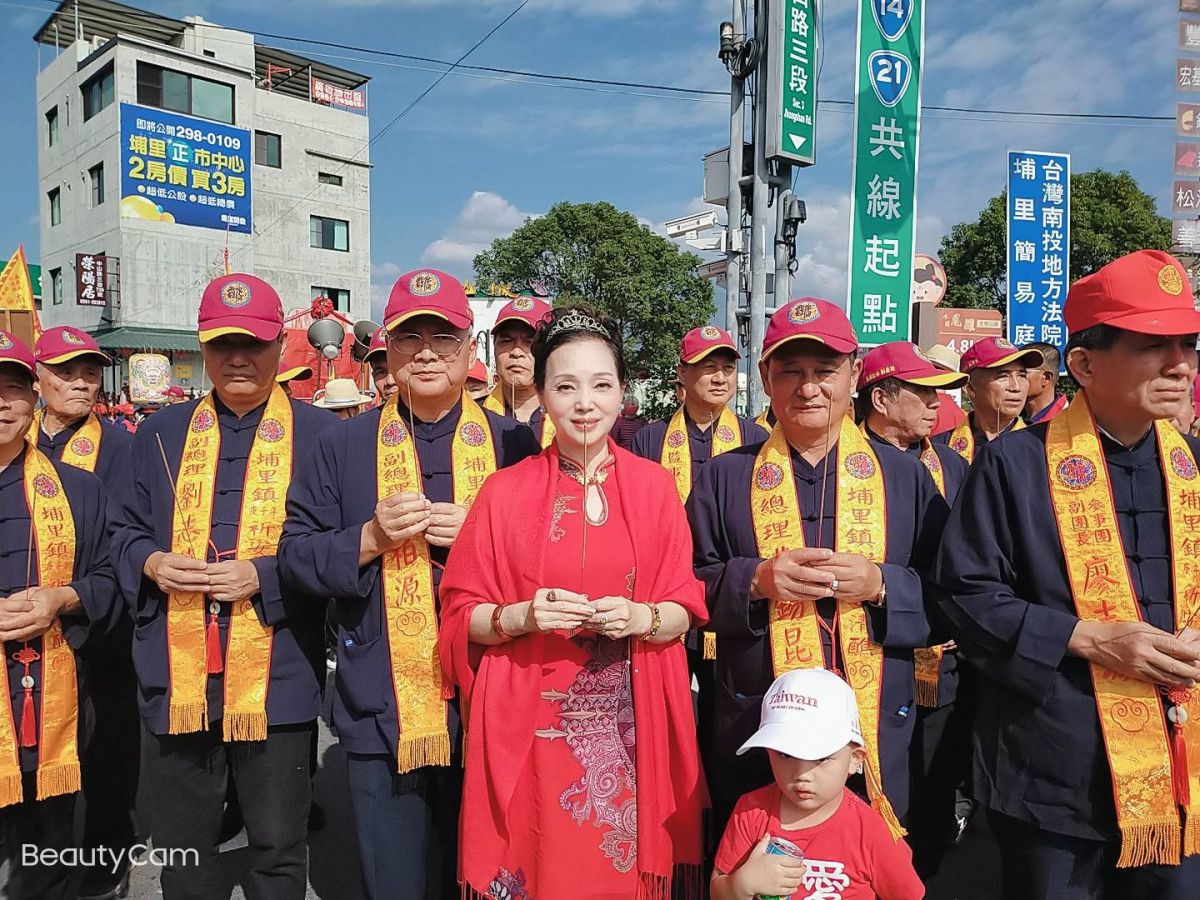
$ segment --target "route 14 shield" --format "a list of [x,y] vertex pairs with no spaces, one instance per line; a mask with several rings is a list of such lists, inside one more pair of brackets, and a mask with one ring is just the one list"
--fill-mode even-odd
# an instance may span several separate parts
[[903,34],[912,18],[913,8],[913,0],[871,0],[872,11],[877,25],[881,33],[888,41],[893,42],[899,39]]
[[903,97],[910,81],[912,66],[907,57],[897,52],[889,50],[880,50],[869,54],[868,69],[872,87],[879,101],[886,107],[891,108],[896,106]]

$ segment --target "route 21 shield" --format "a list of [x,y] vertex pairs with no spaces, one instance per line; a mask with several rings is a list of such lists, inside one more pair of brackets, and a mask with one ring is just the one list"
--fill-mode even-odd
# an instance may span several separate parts
[[871,85],[880,102],[886,107],[891,108],[896,106],[903,97],[910,82],[912,67],[910,61],[902,54],[888,49],[872,52],[868,59],[868,68]]
[[881,33],[888,41],[893,42],[899,39],[903,34],[912,18],[913,8],[913,0],[869,0],[875,20]]

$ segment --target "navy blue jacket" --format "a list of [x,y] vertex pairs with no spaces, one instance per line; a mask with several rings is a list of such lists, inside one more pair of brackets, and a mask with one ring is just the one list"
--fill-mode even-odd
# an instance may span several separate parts
[[[658,419],[648,423],[639,430],[633,439],[630,449],[634,454],[657,462],[661,462],[663,446],[670,419]],[[695,484],[702,467],[711,458],[712,434],[713,426],[702,431],[692,420],[685,410],[685,421],[688,431],[692,465],[691,469],[692,483]],[[751,419],[738,416],[742,446],[759,443],[767,439],[768,433]]]
[[[362,754],[395,754],[399,726],[395,709],[389,649],[385,633],[380,561],[376,559],[360,568],[358,561],[362,526],[373,518],[378,499],[376,484],[377,438],[381,410],[377,408],[354,418],[322,435],[310,463],[296,474],[288,498],[288,515],[279,549],[279,558],[286,583],[306,586],[338,601],[339,636],[336,687],[332,705],[334,727],[345,750]],[[452,442],[462,411],[458,405],[437,423],[414,422],[416,449],[422,472],[425,494],[432,502],[453,502]],[[485,410],[496,450],[498,467],[505,467],[541,451],[527,426]],[[431,547],[435,593],[448,552],[445,548]],[[513,507],[514,527],[520,527],[521,509]],[[409,421],[409,411],[399,403],[402,419]]]
[[[106,495],[101,481],[90,473],[56,462],[54,466],[67,497],[75,530],[74,580],[70,583],[80,598],[81,612],[61,617],[65,639],[76,652],[87,651],[105,638],[116,625],[122,612],[108,555],[105,533]],[[38,559],[29,555],[30,513],[24,490],[24,470],[27,448],[0,472],[0,596],[5,597],[39,583]],[[25,667],[13,659],[13,655],[22,649],[24,642],[10,641],[3,644],[14,727],[19,727],[24,692],[21,682]],[[32,663],[30,673],[34,679],[33,699],[39,716],[41,711],[41,659]],[[20,749],[22,771],[36,770],[38,752],[36,747]],[[85,727],[85,716],[80,714],[80,747],[84,746],[90,727]],[[29,645],[40,654],[42,642],[40,637]]]
[[[946,444],[931,442],[932,447],[942,465],[944,480],[946,503],[952,506],[965,480],[970,467],[960,455]],[[963,662],[957,653],[949,652],[943,654],[938,681],[938,708],[952,704],[957,698]],[[869,440],[878,445],[894,446],[867,428]],[[905,451],[920,460],[921,452],[921,444],[914,444]],[[930,609],[931,614],[936,614],[936,609]]]
[[[974,741],[975,796],[989,808],[1052,832],[1095,840],[1117,838],[1111,781],[1087,662],[1065,654],[1069,638],[1078,622],[1050,497],[1045,448],[1047,425],[1042,423],[981,448],[949,520],[935,570],[944,612],[962,651],[981,674]],[[1131,450],[1102,437],[1126,557],[1144,620],[1168,633],[1175,629],[1165,485],[1152,432]],[[1200,440],[1186,438],[1195,453],[1200,454]]]
[[[101,417],[101,438],[99,443],[97,462],[94,473],[103,482],[108,493],[114,496],[119,493],[122,481],[126,473],[132,436],[125,428],[108,422]],[[67,446],[88,418],[84,417],[69,425],[52,438],[39,428],[37,439],[37,448],[53,460],[60,460]]]
[[[710,758],[748,789],[770,782],[771,775],[765,754],[753,753],[737,758],[734,751],[758,728],[762,697],[774,679],[769,636],[767,601],[750,597],[750,583],[760,562],[752,521],[750,489],[760,443],[722,454],[705,465],[686,505],[693,532],[696,574],[705,584],[712,629],[719,635],[716,668],[716,724]],[[885,485],[888,543],[882,568],[887,594],[884,608],[866,607],[872,639],[884,648],[880,725],[880,752],[884,789],[898,815],[904,815],[908,804],[908,751],[915,719],[913,649],[928,645],[931,635],[926,610],[926,572],[932,561],[947,513],[947,506],[920,460],[891,447],[876,447]],[[833,548],[836,539],[837,449],[835,444],[826,460],[814,467],[793,450],[792,464],[807,546]],[[819,601],[818,610],[831,623],[835,606],[831,599]],[[822,485],[826,491],[823,526],[820,522]],[[827,633],[823,632],[827,660],[832,652]]]
[[[133,658],[137,670],[142,718],[153,733],[162,735],[168,731],[169,674],[167,639],[166,596],[142,571],[151,553],[171,550],[174,502],[172,483],[178,476],[187,429],[199,400],[168,406],[144,420],[133,439],[128,486],[115,501],[112,556],[119,584],[134,620]],[[323,633],[326,599],[319,591],[308,592],[302,584],[284,591],[275,555],[253,559],[262,590],[251,599],[262,625],[274,627],[267,701],[268,725],[294,724],[312,720],[319,714],[324,675]],[[210,532],[212,542],[223,555],[236,549],[247,462],[266,404],[239,418],[216,398],[217,419],[222,433]],[[333,413],[291,399],[294,427],[292,478],[304,471],[320,432],[340,422]],[[223,707],[223,674],[209,676],[207,695],[209,720],[219,728]],[[231,604],[222,603],[219,624],[224,652]],[[159,437],[172,470],[169,481],[158,444]]]

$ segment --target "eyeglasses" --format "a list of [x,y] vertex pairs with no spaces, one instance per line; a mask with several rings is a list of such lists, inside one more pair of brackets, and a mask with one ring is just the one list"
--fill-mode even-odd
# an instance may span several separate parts
[[427,339],[421,335],[413,333],[392,333],[389,337],[392,346],[401,353],[408,356],[415,356],[427,345],[440,359],[447,359],[456,356],[465,339],[451,334],[436,334]]

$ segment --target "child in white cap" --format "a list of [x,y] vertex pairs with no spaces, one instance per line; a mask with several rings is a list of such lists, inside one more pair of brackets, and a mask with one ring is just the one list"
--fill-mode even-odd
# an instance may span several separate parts
[[712,900],[750,900],[754,897],[835,900],[920,900],[926,892],[913,867],[911,851],[904,841],[895,841],[881,816],[845,786],[849,775],[862,771],[865,755],[854,693],[850,686],[832,672],[818,668],[791,671],[777,678],[763,699],[760,728],[737,752],[763,747],[769,756],[775,782],[741,797],[726,828],[717,853],[711,884]]

